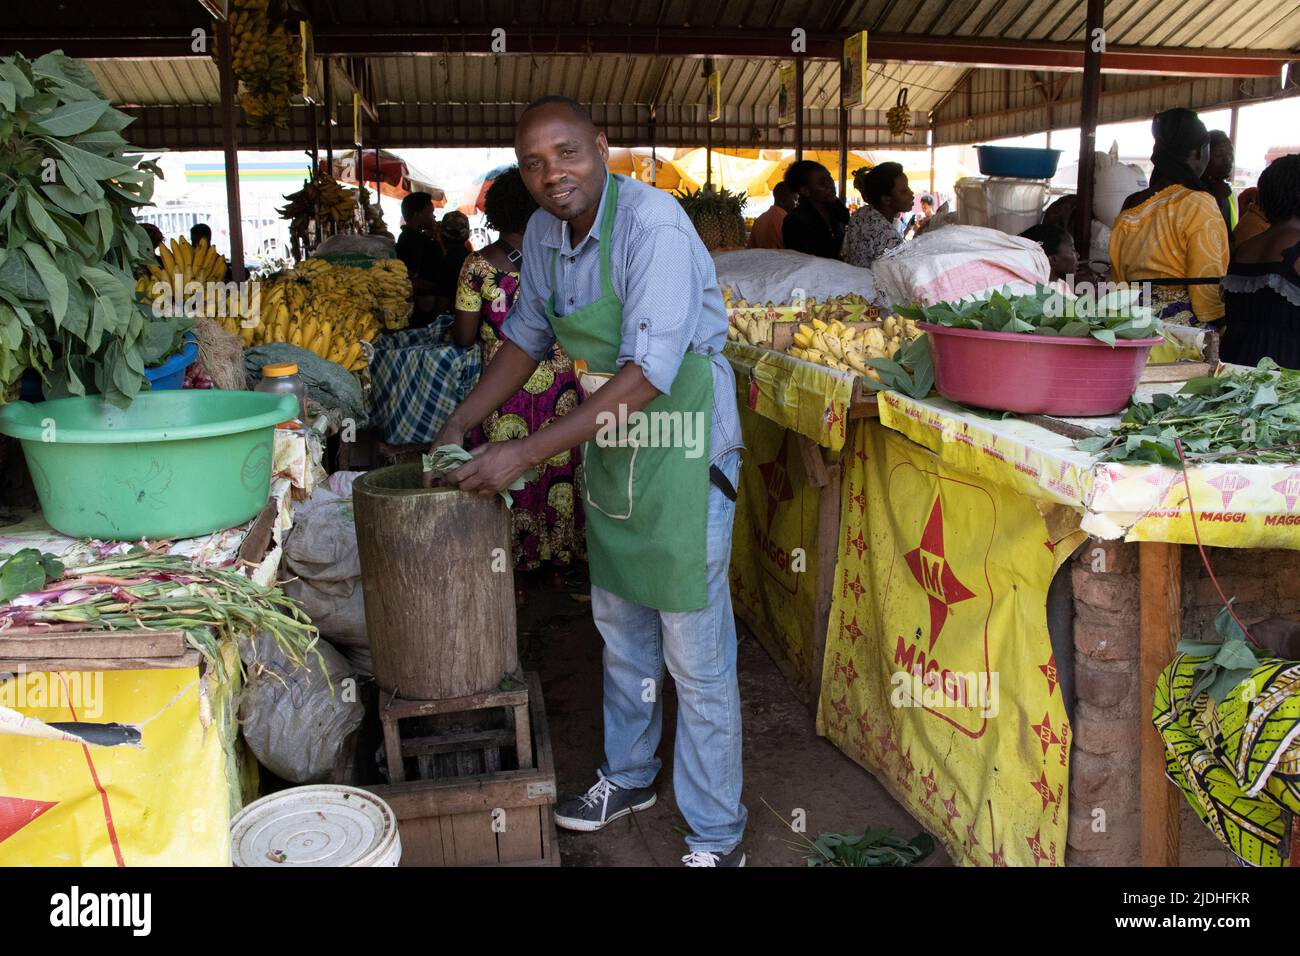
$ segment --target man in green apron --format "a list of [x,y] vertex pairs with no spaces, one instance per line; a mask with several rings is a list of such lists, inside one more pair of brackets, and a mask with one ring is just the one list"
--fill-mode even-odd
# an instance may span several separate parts
[[457,441],[523,386],[557,337],[576,365],[584,397],[578,408],[526,438],[482,446],[453,476],[463,489],[491,495],[559,453],[581,445],[585,478],[579,491],[586,514],[593,614],[604,643],[605,762],[587,793],[557,804],[556,822],[568,830],[591,831],[654,804],[662,714],[662,680],[665,663],[675,682],[678,700],[673,792],[689,827],[687,866],[744,866],[742,838],[747,815],[741,797],[741,719],[736,674],[736,637],[727,576],[741,447],[734,377],[722,354],[727,322],[712,260],[675,198],[641,182],[607,173],[608,145],[578,102],[546,96],[525,109],[517,126],[516,151],[522,176],[540,206],[525,231],[521,290],[502,328],[506,341],[437,440]]

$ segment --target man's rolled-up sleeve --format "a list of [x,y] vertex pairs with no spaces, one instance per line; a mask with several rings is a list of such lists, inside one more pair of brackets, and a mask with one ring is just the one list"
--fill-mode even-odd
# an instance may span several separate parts
[[519,292],[502,326],[503,335],[539,363],[547,357],[555,340],[555,335],[546,316],[546,307],[551,291],[546,278],[549,261],[548,250],[538,241],[530,242],[527,233],[525,239]]
[[629,362],[638,365],[646,378],[660,393],[668,394],[695,332],[701,310],[704,281],[692,252],[692,236],[674,224],[662,224],[643,231],[630,246],[623,301],[622,339],[618,361],[620,366]]

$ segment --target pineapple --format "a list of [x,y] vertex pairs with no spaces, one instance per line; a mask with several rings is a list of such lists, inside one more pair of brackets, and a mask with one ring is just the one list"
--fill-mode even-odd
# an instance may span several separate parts
[[707,249],[744,246],[746,240],[743,212],[745,197],[744,192],[732,192],[707,185],[695,191],[684,190],[675,194]]

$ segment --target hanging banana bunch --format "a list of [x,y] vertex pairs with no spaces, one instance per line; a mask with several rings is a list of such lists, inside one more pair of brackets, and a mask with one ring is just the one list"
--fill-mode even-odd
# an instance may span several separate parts
[[908,105],[908,88],[901,88],[896,101],[896,105],[888,110],[886,114],[887,121],[891,135],[897,136],[910,135],[912,124],[911,111]]

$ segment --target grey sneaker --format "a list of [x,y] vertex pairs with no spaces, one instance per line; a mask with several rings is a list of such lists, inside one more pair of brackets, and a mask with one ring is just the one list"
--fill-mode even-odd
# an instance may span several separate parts
[[746,858],[742,848],[738,846],[727,853],[723,854],[705,851],[694,851],[682,857],[683,864],[687,867],[744,867],[746,863]]
[[647,809],[655,804],[657,798],[653,788],[630,789],[618,787],[598,772],[598,781],[584,795],[565,799],[555,806],[555,823],[561,828],[574,831],[587,832],[597,831],[615,820],[634,812]]

